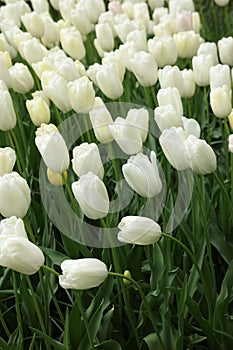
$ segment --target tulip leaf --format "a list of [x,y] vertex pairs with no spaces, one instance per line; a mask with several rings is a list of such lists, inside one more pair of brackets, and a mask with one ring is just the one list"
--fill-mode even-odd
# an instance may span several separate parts
[[70,258],[60,252],[54,250],[46,247],[40,247],[41,250],[49,257],[53,264],[58,265],[60,266],[63,261],[67,259],[69,259]]
[[104,342],[103,342],[97,345],[96,346],[96,350],[122,350],[122,348],[119,343],[113,340],[109,340]]
[[32,330],[38,334],[40,338],[46,341],[52,346],[53,346],[54,350],[66,350],[66,348],[59,342],[55,340],[46,334],[45,334],[41,331],[35,328],[31,327],[30,327]]
[[143,339],[147,345],[148,349],[151,350],[161,350],[161,346],[156,333],[151,333],[149,334],[145,337]]

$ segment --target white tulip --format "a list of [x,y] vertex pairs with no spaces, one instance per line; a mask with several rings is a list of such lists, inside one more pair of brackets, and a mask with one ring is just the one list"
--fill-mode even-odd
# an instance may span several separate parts
[[9,238],[20,237],[28,238],[27,233],[26,234],[24,223],[22,219],[15,216],[11,216],[10,218],[4,219],[0,221],[0,242],[3,241],[4,241]]
[[141,245],[147,245],[152,244],[156,242],[160,239],[161,235],[161,230],[160,226],[156,222],[151,219],[146,217],[136,216],[125,216],[121,221],[117,227],[121,230],[118,234],[118,239],[120,242]]
[[25,13],[25,14],[21,16],[21,20],[27,31],[34,37],[38,38],[42,37],[44,30],[44,26],[43,21],[40,14],[38,12],[34,11],[33,11],[29,13]]
[[93,83],[88,79],[89,78],[85,76],[70,82],[69,82],[67,86],[69,99],[72,107],[77,113],[86,113],[90,111],[94,105],[95,101],[95,92],[93,87]]
[[83,259],[69,260],[64,260],[61,265],[62,274],[59,278],[59,283],[63,289],[72,289],[83,290],[99,286],[108,276],[108,271],[106,265],[101,261],[97,259],[93,258],[81,258]]
[[0,81],[0,107],[1,105],[0,114],[0,130],[6,131],[14,128],[16,124],[16,116],[11,97],[6,85],[3,81]]
[[148,42],[148,50],[149,52],[154,58],[157,63],[158,67],[163,67],[166,65],[174,65],[177,59],[177,50],[176,45],[172,36],[165,36],[163,37],[154,37],[153,39],[149,39]]
[[72,182],[72,190],[76,199],[78,202],[84,214],[89,218],[94,220],[99,219],[104,217],[108,214],[109,208],[109,199],[106,187],[105,186],[98,176],[91,172],[89,172],[86,174],[81,176],[77,182]]
[[160,106],[155,108],[154,111],[154,118],[160,130],[161,131],[162,131],[171,127],[181,127],[183,126],[181,118],[177,113],[173,105],[167,104],[169,105]]
[[214,62],[213,57],[212,55],[204,54],[196,56],[195,55],[192,59],[192,64],[194,76],[194,79],[197,85],[202,86],[208,86],[210,83],[210,68],[214,66]]
[[181,117],[181,118],[183,125],[182,124],[184,131],[185,137],[186,139],[189,135],[193,135],[197,138],[199,138],[201,133],[201,128],[199,124],[196,119],[191,118]]
[[226,64],[230,66],[233,66],[233,37],[231,36],[227,37],[224,37],[220,40],[218,42],[218,47],[220,59],[222,63],[222,64]]
[[165,106],[169,104],[173,106],[178,116],[182,116],[183,114],[183,107],[181,97],[179,91],[176,87],[168,87],[164,89],[159,89],[157,96],[159,106]]
[[96,80],[99,87],[106,96],[111,99],[116,99],[120,97],[123,93],[123,86],[118,72],[114,64],[107,64],[100,66],[100,67],[96,74]]
[[15,63],[10,69],[9,67],[9,72],[11,77],[12,87],[14,91],[18,92],[23,94],[28,92],[32,89],[34,85],[34,81],[32,76],[27,66],[22,63]]
[[85,9],[88,17],[91,23],[95,23],[94,24],[98,22],[98,19],[101,13],[105,12],[105,4],[103,0],[85,0],[83,3]]
[[111,26],[110,27],[109,23],[98,23],[100,24],[96,24],[95,29],[96,33],[96,37],[101,47],[104,51],[112,51],[114,47],[114,38]]
[[56,173],[63,173],[69,166],[69,155],[67,147],[65,141],[55,125],[51,124],[45,125],[47,124],[43,124],[37,129],[36,134],[35,143],[47,167]]
[[12,148],[8,147],[4,147],[6,148],[0,148],[0,176],[2,176],[6,173],[11,173],[16,161],[16,156],[15,152]]
[[196,86],[194,78],[194,74],[192,69],[185,69],[181,71],[181,73],[183,81],[183,90],[182,97],[185,98],[190,98],[194,95]]
[[70,27],[62,29],[61,28],[60,34],[60,38],[62,47],[64,51],[74,59],[82,60],[85,56],[86,55],[86,51],[81,34],[80,33],[75,27]]
[[174,87],[176,87],[179,91],[179,92],[182,97],[183,91],[183,81],[181,73],[178,67],[176,66],[170,66],[168,65],[163,68],[164,69],[159,69],[158,74],[159,81],[161,88]]
[[46,101],[41,97],[36,97],[31,100],[27,100],[26,103],[26,107],[30,116],[31,119],[34,125],[39,126],[43,123],[48,124],[50,121],[50,110],[48,105]]
[[148,53],[143,51],[139,51],[134,54],[132,58],[128,59],[131,66],[131,69],[136,77],[138,81],[141,85],[146,87],[155,85],[156,82],[158,77],[158,71],[157,64],[155,60],[152,55]]
[[233,153],[233,134],[230,134],[228,138],[228,148],[229,152]]
[[216,87],[223,87],[225,84],[230,92],[232,84],[231,80],[230,67],[227,65],[218,64],[210,68],[209,75],[210,73],[210,88],[211,90]]
[[222,87],[218,87],[211,89],[210,94],[210,104],[214,114],[218,117],[220,118],[224,118],[228,116],[231,112],[232,108],[231,95],[231,90],[229,91],[227,86],[223,85]]
[[211,55],[213,59],[213,65],[217,65],[219,63],[218,56],[217,47],[216,43],[212,42],[203,42],[205,43],[201,43],[197,51],[197,56],[202,55]]
[[148,134],[149,120],[149,113],[147,109],[145,108],[141,108],[135,109],[137,108],[130,108],[128,112],[126,117],[126,121],[128,122],[136,128],[139,129],[141,136],[143,144],[144,143],[146,139]]
[[19,50],[21,55],[30,65],[33,63],[35,63],[42,60],[45,55],[47,54],[47,50],[44,45],[42,45],[38,39],[34,38],[33,38],[31,39],[30,39],[20,42],[19,46]]
[[14,216],[22,218],[26,215],[30,205],[31,201],[31,196],[30,189],[25,179],[20,176],[17,172],[10,172],[12,173],[7,173],[0,177],[0,213],[5,217],[9,217]]
[[214,0],[217,5],[222,7],[227,5],[228,4],[230,0]]
[[193,30],[182,32],[173,35],[174,40],[177,48],[178,56],[178,57],[183,58],[191,58],[197,54],[197,51],[200,45],[200,44],[204,42],[204,39],[198,34],[200,33],[196,33]]

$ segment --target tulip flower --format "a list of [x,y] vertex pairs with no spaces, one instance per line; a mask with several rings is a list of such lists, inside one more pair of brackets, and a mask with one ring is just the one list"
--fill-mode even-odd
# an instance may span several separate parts
[[94,31],[94,25],[92,24],[84,7],[83,4],[79,3],[77,3],[76,7],[70,11],[71,17],[71,22],[82,35],[88,35],[93,29]]
[[191,167],[193,171],[199,174],[208,174],[214,172],[216,169],[217,160],[216,162],[216,156],[213,150],[210,145],[208,145],[206,141],[197,138],[193,135],[190,135],[185,142],[185,144],[188,150],[190,156],[191,162]]
[[56,173],[51,170],[52,169],[47,168],[47,177],[49,181],[52,185],[57,187],[59,186],[63,186],[64,184],[64,178],[67,179],[67,174],[66,170],[63,174],[59,173]]
[[12,84],[11,77],[9,72],[9,68],[10,68],[7,64],[11,62],[11,59],[9,53],[8,53],[10,60],[10,61],[8,61],[6,55],[3,55],[7,52],[4,52],[0,51],[0,80],[4,81],[8,89],[9,88],[10,88]]
[[41,250],[34,244],[30,242],[27,238],[23,237],[19,237],[10,237],[5,240],[4,241],[0,240],[0,265],[10,268],[22,274],[31,275],[37,272],[44,263],[44,256]]
[[233,37],[231,36],[227,37],[224,37],[220,40],[218,42],[218,47],[220,59],[222,63],[230,66],[233,66]]
[[174,40],[171,36],[165,36],[163,37],[154,37],[153,39],[149,39],[148,42],[148,50],[149,52],[154,58],[157,63],[158,67],[163,67],[166,65],[174,65],[177,59],[177,49]]
[[230,0],[214,0],[217,5],[222,7],[227,5],[228,4]]
[[211,91],[213,88],[219,87],[223,87],[225,84],[230,92],[230,90],[232,85],[231,80],[230,67],[227,65],[218,64],[210,68],[209,75],[210,73],[210,87]]
[[230,134],[228,138],[228,148],[229,152],[233,153],[233,134]]
[[191,118],[181,117],[182,122],[185,136],[186,139],[189,135],[193,135],[197,138],[199,138],[201,133],[201,128],[199,124],[196,119]]
[[176,87],[178,90],[181,96],[182,96],[183,92],[183,81],[181,73],[178,67],[176,66],[170,66],[168,65],[163,68],[164,69],[159,69],[158,74],[159,81],[161,88],[166,89],[164,88],[171,87]]
[[141,85],[146,87],[151,86],[152,86],[156,83],[158,75],[158,71],[157,64],[155,60],[152,55],[148,53],[143,51],[139,51],[134,54],[132,58],[129,59],[131,69],[136,77],[138,81]]
[[98,23],[100,24],[96,24],[95,29],[96,33],[96,37],[101,47],[104,51],[112,51],[114,47],[114,38],[111,26],[110,27],[109,23]]
[[16,116],[11,97],[6,85],[3,81],[0,81],[0,107],[1,105],[0,114],[0,130],[6,131],[14,128],[16,124]]
[[179,13],[183,11],[187,11],[194,12],[194,5],[193,0],[183,0],[182,2],[179,0],[170,0],[169,3],[169,12],[174,16],[175,16]]
[[90,110],[89,114],[91,122],[94,132],[95,136],[100,143],[106,143],[110,142],[114,139],[113,138],[109,130],[109,125],[113,123],[113,121],[110,113],[100,97],[96,97],[94,107]]
[[192,69],[185,69],[181,71],[181,73],[183,81],[183,90],[182,97],[185,98],[190,98],[194,95],[196,86],[194,79],[194,74]]
[[47,54],[47,50],[44,45],[41,44],[39,40],[40,39],[33,38],[31,39],[25,40],[19,43],[18,47],[21,55],[30,65],[33,63],[35,63],[42,60],[44,56],[48,55]]
[[163,131],[159,139],[160,144],[165,155],[169,162],[175,169],[180,170],[184,170],[190,168],[191,164],[190,156],[186,146],[185,143],[186,136],[184,131],[181,127],[175,128],[177,127],[173,127],[168,129],[163,130]]
[[102,181],[104,174],[104,170],[99,151],[98,146],[94,143],[89,144],[86,142],[80,145],[75,147],[73,150],[73,155],[72,164],[74,172],[80,177],[81,176],[86,174],[90,171],[99,176],[99,177]]
[[162,131],[171,127],[182,127],[183,125],[181,118],[177,113],[173,105],[167,104],[167,105],[156,107],[154,110],[154,118],[160,130],[161,131]]
[[134,127],[140,130],[141,138],[142,138],[142,142],[145,142],[146,139],[148,134],[149,120],[149,113],[147,109],[145,108],[141,108],[135,109],[137,108],[130,108],[128,112],[126,117],[126,121],[133,125],[134,125]]
[[201,43],[197,51],[197,56],[202,55],[211,55],[213,59],[213,65],[217,65],[219,63],[218,56],[217,47],[216,43],[212,42],[203,42],[205,43]]
[[14,216],[22,218],[26,215],[30,205],[31,200],[31,196],[30,189],[25,179],[20,176],[17,172],[10,172],[12,173],[7,173],[0,177],[0,213],[5,217],[9,217]]
[[44,123],[37,129],[36,134],[35,143],[47,167],[56,173],[63,173],[69,166],[69,155],[67,147],[65,141],[55,125],[51,124],[46,125]]
[[59,34],[58,25],[52,18],[49,14],[49,12],[45,12],[41,14],[41,17],[43,21],[43,26],[44,28],[43,35],[41,38],[42,43],[47,47],[52,47],[57,44],[58,44],[59,40]]
[[83,3],[85,9],[88,17],[92,24],[93,23],[96,24],[101,13],[105,12],[105,4],[103,0],[86,0]]
[[0,176],[2,176],[6,173],[11,173],[14,166],[15,165],[16,157],[15,151],[11,148],[10,147],[6,147],[4,148],[0,148]]
[[26,107],[30,116],[31,119],[34,125],[39,126],[43,123],[48,124],[50,121],[50,110],[48,105],[45,100],[41,97],[36,97],[31,100],[27,100],[26,103]]
[[137,29],[133,30],[128,34],[126,38],[126,42],[133,44],[133,47],[135,52],[142,51],[148,51],[147,46],[147,36],[145,30],[142,30]]
[[26,29],[33,37],[40,38],[42,37],[44,31],[44,27],[43,22],[41,16],[38,12],[34,11],[33,11],[29,13],[25,13],[25,14],[21,16],[21,20],[23,24]]
[[117,70],[117,71],[119,74],[120,80],[123,82],[126,69],[121,56],[119,50],[117,50],[110,52],[106,52],[105,51],[104,56],[102,59],[102,64],[104,65],[113,64]]
[[81,259],[65,260],[61,263],[62,275],[59,276],[59,283],[63,289],[72,289],[83,290],[88,289],[99,286],[106,279],[108,275],[108,271],[106,265],[101,261],[97,259],[93,258],[83,258]]
[[121,221],[117,227],[121,230],[118,234],[118,239],[120,242],[141,245],[147,245],[152,244],[156,242],[160,239],[161,235],[161,230],[160,226],[156,222],[151,219],[146,217],[136,216],[125,216]]
[[37,11],[35,12],[42,14],[40,13],[48,12],[49,10],[49,5],[47,1],[48,0],[31,0],[32,6],[34,11]]
[[10,218],[4,219],[0,221],[0,242],[3,241],[4,241],[9,238],[20,237],[28,238],[27,233],[26,234],[24,223],[22,219],[15,216],[11,216]]
[[139,153],[135,156],[131,156],[127,162],[127,163],[122,166],[122,170],[125,178],[130,187],[142,196],[150,198],[155,196],[161,191],[162,187],[162,183],[159,174],[156,158],[156,154],[152,151],[150,154],[150,160],[145,154]]
[[135,20],[142,22],[145,28],[147,29],[149,25],[150,17],[148,6],[146,3],[142,2],[135,2],[133,8],[133,15]]
[[218,87],[211,89],[210,94],[210,104],[214,114],[218,117],[220,118],[224,118],[228,116],[231,112],[232,111],[231,94],[231,90],[229,91],[227,86],[225,85],[222,87]]
[[194,76],[194,79],[197,85],[202,86],[208,86],[210,83],[210,68],[214,66],[214,63],[213,56],[208,54],[203,54],[205,55],[200,55],[192,57],[192,64]]
[[94,105],[95,101],[95,92],[93,87],[93,83],[86,77],[85,76],[68,83],[67,87],[68,91],[68,94],[72,108],[78,113],[85,113],[89,112]]
[[173,106],[178,116],[182,116],[183,114],[183,107],[180,94],[177,88],[175,87],[168,87],[164,89],[159,89],[157,96],[159,106],[165,106],[169,104]]
[[14,89],[15,91],[23,94],[28,92],[32,89],[34,85],[34,81],[32,76],[27,66],[22,63],[15,63],[10,69],[9,67],[9,71],[11,78],[13,91]]
[[[114,64],[107,64],[100,66],[100,67],[96,74],[96,80],[99,87],[106,96],[111,99],[115,99],[120,97],[123,93],[123,86],[118,72]],[[114,84],[111,83],[114,82]]]
[[108,214],[109,208],[109,199],[107,191],[105,186],[98,176],[91,172],[89,172],[86,174],[81,176],[77,182],[72,182],[72,190],[76,199],[78,202],[84,214],[89,218],[94,220],[99,219],[104,217]]
[[74,59],[82,60],[85,57],[86,53],[85,46],[84,46],[82,37],[79,31],[74,27],[70,27],[62,29],[61,28],[60,34],[61,44],[64,51]]
[[178,56],[178,57],[183,58],[191,58],[197,54],[197,51],[200,45],[200,44],[204,42],[204,39],[197,33],[195,33],[192,29],[191,31],[181,32],[178,33],[173,35],[174,40],[177,48]]

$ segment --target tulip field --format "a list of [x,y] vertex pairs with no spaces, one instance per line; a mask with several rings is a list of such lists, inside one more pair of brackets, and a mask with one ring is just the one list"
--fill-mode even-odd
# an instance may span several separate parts
[[0,2],[0,350],[233,350],[233,51],[233,0],[5,0]]

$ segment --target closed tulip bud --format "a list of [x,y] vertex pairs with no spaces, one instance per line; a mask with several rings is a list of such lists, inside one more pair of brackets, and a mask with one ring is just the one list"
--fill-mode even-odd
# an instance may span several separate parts
[[97,63],[93,63],[95,64],[89,66],[87,70],[87,75],[90,80],[97,86],[98,86],[97,80],[96,78],[97,74],[101,69],[102,68],[101,64]]
[[62,47],[64,51],[74,59],[82,60],[85,57],[86,53],[85,46],[84,46],[82,37],[79,31],[74,27],[69,27],[67,28],[61,29],[60,34],[60,38]]
[[49,11],[49,5],[47,0],[31,0],[32,6],[34,11],[36,11],[38,13],[42,14]]
[[156,37],[173,36],[174,33],[176,33],[176,23],[174,18],[169,14],[170,15],[165,16],[160,23],[154,26],[153,27],[153,33]]
[[21,16],[21,20],[23,24],[26,29],[33,37],[40,38],[42,37],[44,30],[44,26],[43,21],[40,14],[38,12],[34,11],[32,11],[32,12],[24,14],[25,15]]
[[191,164],[189,153],[186,146],[185,147],[185,142],[186,136],[184,131],[181,127],[175,128],[177,127],[171,127],[173,128],[166,129],[164,130],[159,138],[159,141],[163,151],[166,157],[169,162],[175,169],[180,170],[184,170],[190,168]]
[[12,148],[8,147],[4,147],[6,148],[0,148],[0,176],[2,176],[6,173],[11,173],[16,161],[16,156],[15,152]]
[[149,23],[150,19],[150,16],[148,6],[145,2],[139,2],[134,4],[133,11],[134,19],[139,21],[142,22],[146,29],[147,28],[148,28]]
[[23,41],[19,44],[19,50],[21,55],[30,65],[33,63],[35,63],[42,60],[43,58],[47,53],[47,49],[42,45],[38,39],[34,38],[31,39]]
[[114,47],[114,39],[112,30],[110,25],[108,24],[110,23],[102,23],[100,24],[96,24],[95,28],[96,34],[96,38],[97,38],[100,45],[104,51],[112,51]]
[[52,185],[57,187],[58,186],[63,186],[64,184],[64,177],[66,180],[67,176],[67,172],[66,170],[63,174],[59,173],[56,173],[51,170],[52,169],[47,168],[47,176],[49,181]]
[[37,90],[32,93],[32,97],[35,99],[38,98],[42,98],[47,104],[49,108],[50,105],[50,101],[48,97],[46,95],[43,90]]
[[131,67],[131,68],[138,81],[141,85],[146,87],[155,85],[156,82],[158,77],[158,71],[157,64],[155,60],[152,55],[143,51],[140,51],[135,53],[133,57],[129,59]]
[[76,28],[82,35],[87,35],[94,29],[94,25],[91,22],[82,4],[80,3],[78,3],[75,8],[76,9],[71,9],[71,19],[72,23]]
[[120,242],[141,245],[147,245],[152,244],[156,242],[160,239],[161,235],[161,230],[160,226],[156,222],[149,218],[140,216],[125,216],[121,221],[117,227],[121,230],[118,234],[118,239]]
[[113,121],[110,113],[100,97],[96,97],[94,107],[90,110],[89,114],[92,126],[95,136],[100,143],[106,143],[110,142],[114,139],[113,138],[109,130],[109,125],[113,123]]
[[125,66],[119,50],[117,50],[110,52],[106,52],[105,51],[104,56],[102,59],[102,64],[104,65],[113,64],[117,70],[119,74],[120,80],[123,81],[124,79],[125,70],[126,70]]
[[181,71],[181,73],[183,80],[183,92],[182,97],[185,98],[190,98],[194,95],[196,86],[194,78],[194,74],[192,69],[185,69]]
[[8,67],[7,66],[4,59],[1,54],[2,53],[4,52],[0,52],[0,80],[4,81],[7,87],[7,88],[11,88],[12,83],[11,78]]
[[231,128],[233,130],[233,108],[228,116],[228,120]]
[[90,23],[94,23],[94,24],[98,22],[98,19],[101,13],[105,12],[105,4],[103,0],[85,0],[85,2],[83,2],[83,4],[89,19],[92,22]]
[[104,170],[99,151],[98,146],[94,143],[89,144],[85,142],[80,145],[75,147],[73,150],[73,155],[72,164],[74,172],[80,177],[81,176],[86,174],[91,171],[101,179],[103,179],[104,174]]
[[193,29],[192,20],[192,12],[190,11],[183,11],[179,13],[177,13],[176,18],[176,28],[177,32],[182,32],[186,31],[191,30]]
[[48,12],[41,14],[41,17],[43,21],[44,30],[43,35],[41,38],[42,43],[47,47],[51,48],[59,43],[59,34],[58,25],[51,17]]
[[185,142],[187,148],[191,159],[191,167],[193,171],[199,174],[208,174],[214,172],[216,169],[217,160],[216,162],[216,156],[213,150],[210,145],[209,146],[205,140],[203,140],[199,139],[192,135],[190,135]]
[[228,148],[229,152],[233,153],[233,134],[230,134],[228,138]]
[[150,154],[150,160],[145,154],[139,153],[135,156],[131,156],[127,162],[127,163],[123,165],[122,170],[125,178],[130,187],[139,194],[144,197],[150,198],[155,196],[161,191],[162,187],[162,183],[159,174],[156,158],[156,154],[152,151]]
[[[125,270],[124,272],[124,276],[130,278],[132,278],[132,276],[129,270]],[[124,279],[123,280],[124,285],[129,286],[131,284],[130,280],[129,280],[126,278]]]
[[50,110],[48,105],[45,100],[42,99],[44,98],[38,97],[36,98],[31,99],[33,100],[27,100],[26,103],[26,107],[30,116],[31,119],[34,125],[39,126],[43,123],[48,124],[50,121]]
[[56,173],[63,173],[69,166],[69,155],[67,147],[65,141],[62,136],[59,132],[55,125],[51,124],[43,124],[37,129],[36,134],[35,143],[47,167],[51,170]]
[[91,172],[89,172],[86,174],[81,176],[77,182],[72,182],[72,190],[76,199],[78,202],[84,214],[89,218],[94,220],[99,219],[104,217],[108,214],[109,208],[109,199],[108,195],[107,190],[104,184],[98,176]]
[[157,96],[159,106],[166,106],[167,104],[171,104],[174,108],[175,109],[178,116],[182,116],[183,114],[183,107],[181,97],[179,92],[177,88],[175,87],[170,87],[163,89],[159,89]]
[[[120,97],[123,93],[123,86],[118,72],[114,64],[105,64],[107,65],[102,65],[96,74],[96,80],[99,87],[106,96],[111,99],[116,99]],[[111,83],[114,81],[114,84]]]
[[125,153],[130,155],[135,154],[142,151],[142,138],[140,128],[136,128],[135,124],[132,124],[125,119],[120,117],[117,117],[115,121],[112,125],[109,125],[109,130],[111,133],[114,139],[122,150]]
[[218,41],[218,47],[220,59],[222,63],[222,64],[226,64],[230,66],[233,66],[233,37],[231,36],[227,37],[225,37]]
[[26,234],[24,223],[22,219],[15,216],[12,216],[8,218],[0,221],[0,242],[4,241],[9,238],[20,237],[28,238],[27,233]]
[[179,13],[183,11],[187,11],[194,12],[195,9],[194,6],[193,0],[182,0],[184,1],[176,0],[170,0],[169,3],[169,12],[174,16],[175,16]]
[[78,113],[87,113],[94,106],[95,100],[95,92],[93,87],[93,83],[86,77],[85,76],[73,81],[68,83],[67,87],[68,89],[68,94],[72,108]]
[[212,42],[203,42],[205,43],[201,43],[199,47],[197,52],[197,56],[202,55],[211,55],[213,59],[213,65],[217,65],[219,63],[218,56],[217,47],[216,43]]
[[178,56],[178,57],[183,58],[191,58],[197,54],[197,51],[200,45],[200,44],[204,42],[204,39],[197,33],[195,33],[192,29],[191,31],[181,32],[173,35],[174,40],[177,48]]
[[148,134],[149,120],[149,113],[147,109],[143,108],[135,109],[137,108],[130,108],[128,112],[126,117],[126,121],[133,125],[135,128],[139,129],[141,135],[142,141],[143,142],[145,142],[146,139]]
[[59,11],[62,17],[67,23],[71,23],[71,8],[72,10],[75,6],[75,1],[73,0],[67,0],[65,1],[59,0]]
[[120,39],[122,43],[125,43],[126,41],[127,36],[132,30],[137,29],[132,21],[126,16],[122,15],[117,15],[120,16],[121,16],[122,20],[118,23],[114,25],[114,29],[117,35]]
[[0,58],[4,63],[4,64],[7,69],[11,67],[12,66],[12,62],[10,54],[8,51],[0,51]]
[[168,13],[168,8],[164,7],[158,7],[156,8],[155,8],[152,14],[152,18],[155,24],[159,24],[161,22],[167,17]]
[[186,139],[189,135],[193,135],[197,138],[199,138],[201,133],[201,128],[199,124],[195,119],[191,118],[181,117],[181,121],[182,120],[185,137]]
[[171,36],[166,36],[164,37],[154,37],[153,39],[149,39],[148,42],[148,48],[149,52],[154,58],[158,65],[158,67],[163,67],[166,65],[174,65],[177,59],[177,49],[174,40]]
[[136,29],[134,30],[132,30],[127,36],[126,41],[129,42],[133,43],[134,50],[135,52],[142,51],[148,51],[147,42],[147,35],[145,31],[146,30],[142,30]]
[[28,92],[32,89],[34,85],[34,81],[32,76],[27,66],[22,63],[16,63],[9,69],[10,77],[11,75],[12,86],[13,90],[19,93],[23,94]]
[[164,69],[159,69],[158,74],[159,81],[161,88],[174,87],[175,87],[179,90],[181,97],[183,93],[183,81],[181,73],[178,67],[176,66],[170,66],[168,65],[163,68]]
[[196,84],[203,87],[204,86],[208,86],[210,83],[210,68],[214,66],[213,56],[211,55],[206,54],[202,55],[194,56],[192,59],[192,65],[193,69],[194,77]]
[[6,39],[5,35],[2,33],[0,33],[0,49],[1,51],[5,51],[9,52],[10,55],[12,59],[16,57],[17,55],[17,50],[11,45],[9,43]]
[[210,73],[210,88],[211,90],[216,87],[223,87],[225,84],[227,87],[229,91],[231,88],[232,83],[231,82],[230,67],[227,65],[218,64],[210,68],[209,75]]
[[41,83],[43,90],[49,99],[63,112],[67,112],[73,109],[72,108],[72,107],[69,99],[67,85],[67,81],[60,75],[53,71],[44,71],[42,74],[41,79]]
[[30,205],[31,199],[30,189],[25,179],[20,176],[17,172],[10,172],[12,173],[7,173],[0,177],[0,213],[5,217],[9,217],[14,216],[22,218],[26,215]]
[[13,105],[10,93],[9,92],[6,85],[3,81],[0,81],[0,107],[1,105],[0,114],[0,130],[6,131],[14,128],[16,124],[16,116]]
[[214,0],[217,5],[221,7],[226,6],[229,2],[231,0]]
[[30,242],[27,238],[21,237],[12,237],[0,242],[0,265],[7,267],[22,274],[31,275],[37,272],[44,263],[44,256],[41,250],[34,244]]
[[59,276],[59,283],[63,289],[72,289],[83,290],[88,289],[99,286],[106,279],[108,275],[108,271],[106,265],[101,261],[97,259],[93,258],[81,258],[83,259],[69,260],[65,260],[61,263],[62,275]]
[[26,14],[24,13],[30,12],[30,8],[28,4],[24,1],[18,1],[14,3],[9,3],[4,6],[1,6],[1,21],[4,22],[10,22],[12,26],[14,24],[15,26],[20,27],[20,19],[21,15]]
[[72,58],[68,57],[67,57],[63,59],[62,59],[55,63],[56,71],[57,73],[67,80],[67,82],[76,80],[76,79],[80,78],[80,75],[78,71],[75,63]]
[[183,126],[181,117],[178,115],[174,107],[173,106],[168,104],[163,106],[157,107],[154,110],[154,118],[160,130],[161,131],[162,131],[171,127],[181,127]]
[[216,116],[220,118],[224,118],[228,116],[232,110],[231,95],[231,91],[229,91],[227,86],[225,84],[223,87],[219,87],[211,89],[210,94],[210,104],[213,112]]

